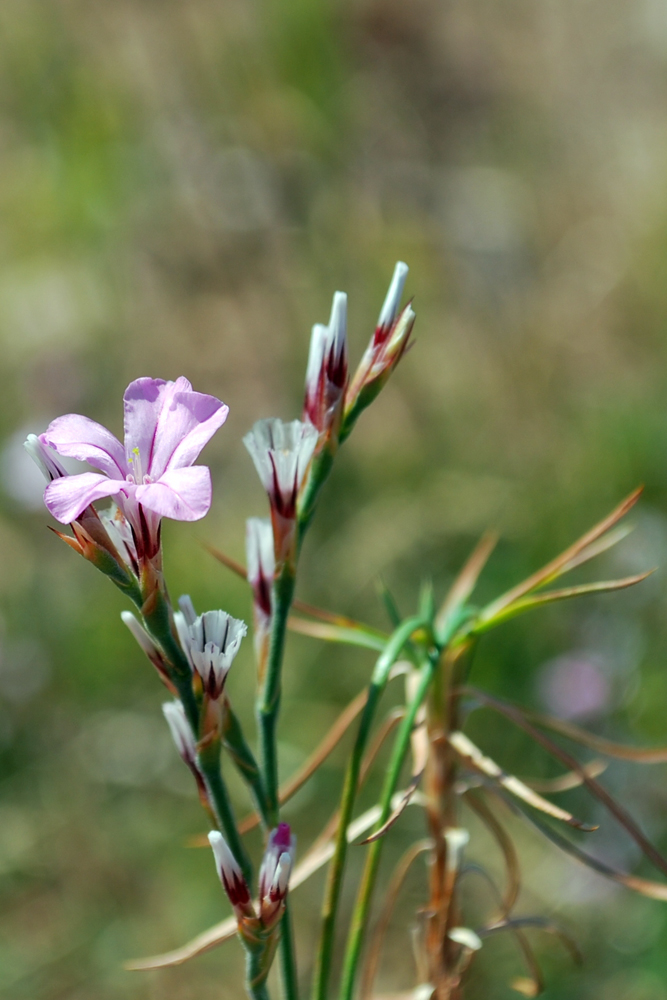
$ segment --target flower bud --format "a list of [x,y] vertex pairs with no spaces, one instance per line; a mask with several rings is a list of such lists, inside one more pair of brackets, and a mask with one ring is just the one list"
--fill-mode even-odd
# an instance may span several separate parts
[[181,702],[175,700],[162,705],[162,710],[169,727],[174,742],[181,757],[191,770],[198,772],[197,763],[197,747],[192,731]]
[[217,872],[240,924],[245,918],[256,919],[255,911],[252,903],[248,886],[239,866],[221,833],[215,829],[208,834],[208,839],[214,853]]
[[259,896],[260,918],[265,929],[273,926],[281,917],[284,910],[290,874],[293,864],[296,847],[296,838],[292,835],[288,824],[281,823],[271,831],[259,874]]
[[260,679],[263,675],[269,644],[272,610],[272,589],[275,567],[275,557],[272,525],[270,519],[250,518],[246,520],[246,556],[247,578],[253,593],[254,646]]
[[341,440],[347,437],[360,413],[376,398],[407,348],[415,317],[410,303],[399,313],[399,306],[408,269],[404,263],[400,262],[396,264],[392,281],[379,316],[374,335],[365,352],[346,393]]
[[135,541],[131,526],[120,509],[115,503],[108,508],[99,512],[99,517],[108,536],[121,557],[132,569],[136,576],[139,572],[138,557]]
[[121,611],[121,620],[128,628],[147,657],[156,669],[161,679],[173,694],[175,689],[170,677],[170,672],[168,664],[161,651],[143,627],[134,614],[128,611]]
[[56,452],[42,441],[37,435],[29,434],[24,444],[24,448],[39,467],[48,483],[57,478],[65,477],[69,475],[67,470],[60,460]]
[[334,437],[336,445],[348,373],[347,356],[347,295],[337,291],[334,295],[329,325],[316,324],[312,331],[306,378],[306,388],[303,414],[304,420],[309,420],[325,439]]
[[296,420],[288,423],[276,418],[258,420],[250,431],[243,439],[270,500],[274,539],[275,564],[281,565],[294,557],[296,545],[296,508],[298,495],[309,467],[318,439],[317,429],[311,424]]

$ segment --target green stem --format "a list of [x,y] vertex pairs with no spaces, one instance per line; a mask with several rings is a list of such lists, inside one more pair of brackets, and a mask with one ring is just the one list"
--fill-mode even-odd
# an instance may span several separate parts
[[314,459],[299,504],[299,545],[300,545],[312,519],[319,494],[331,470],[336,453],[329,447],[324,448]]
[[[340,996],[342,1000],[351,1000],[357,967],[367,926],[371,901],[384,838],[380,837],[370,845],[362,881],[351,923],[343,967],[343,977]],[[390,816],[392,798],[396,790],[404,760],[410,747],[410,741],[417,714],[432,681],[438,662],[438,655],[431,655],[420,673],[419,681],[415,695],[400,725],[387,769],[381,802],[381,814],[377,824],[379,829]]]
[[[272,600],[273,608],[269,649],[265,674],[258,698],[256,709],[259,731],[264,792],[266,805],[265,821],[270,828],[279,822],[279,781],[277,751],[277,727],[279,714],[281,690],[281,677],[288,618],[295,587],[295,571],[287,564],[274,582]],[[282,920],[280,946],[283,992],[286,1000],[298,1000],[296,966],[291,923],[287,909]]]
[[254,950],[246,946],[246,989],[252,1000],[270,1000],[270,995],[268,989],[266,978],[266,971],[263,967],[262,961],[263,956],[261,951]]
[[215,812],[230,849],[239,865],[248,884],[252,885],[252,866],[238,831],[229,796],[220,768],[220,743],[216,741],[198,753],[198,766],[204,778],[210,802]]
[[270,826],[269,805],[264,785],[258,764],[252,751],[246,740],[239,720],[228,701],[224,705],[223,743],[239,773],[249,788],[265,829]]
[[279,783],[277,753],[277,726],[279,713],[281,690],[281,675],[287,626],[287,621],[295,586],[295,575],[292,567],[286,565],[275,581],[273,587],[273,607],[271,633],[266,670],[256,707],[260,740],[262,766],[267,802],[269,824],[273,826],[278,822],[279,806]]
[[331,969],[335,924],[347,851],[347,828],[351,819],[358,786],[361,763],[378,702],[388,680],[391,669],[414,632],[428,625],[420,616],[414,616],[401,624],[394,632],[376,663],[368,690],[368,694],[346,773],[341,800],[334,856],[329,867],[322,916],[322,927],[313,987],[313,1000],[325,1000]]
[[289,894],[285,904],[285,910],[281,922],[280,957],[283,993],[286,1000],[298,1000],[298,983],[297,970],[291,919]]

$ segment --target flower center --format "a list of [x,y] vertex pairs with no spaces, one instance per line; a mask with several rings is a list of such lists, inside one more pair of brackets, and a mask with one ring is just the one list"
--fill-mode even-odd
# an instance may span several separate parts
[[138,447],[135,447],[132,452],[129,458],[129,462],[133,471],[129,477],[128,475],[128,480],[132,480],[135,484],[140,484],[146,481],[142,470],[140,453]]

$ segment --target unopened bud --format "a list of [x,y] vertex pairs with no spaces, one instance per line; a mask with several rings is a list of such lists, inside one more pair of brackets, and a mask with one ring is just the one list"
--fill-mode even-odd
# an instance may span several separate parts
[[181,757],[191,770],[197,770],[197,752],[196,743],[182,704],[179,700],[162,704],[162,710],[169,727],[174,742]]
[[329,325],[316,324],[312,331],[306,378],[306,389],[303,414],[317,429],[321,436],[337,439],[348,372],[347,359],[347,295],[337,291],[334,295]]
[[296,515],[297,499],[311,461],[318,439],[318,430],[311,424],[296,420],[288,423],[276,418],[258,420],[250,431],[243,439],[270,500],[274,539],[274,548],[276,564],[280,565],[294,557],[296,542]]
[[381,311],[375,331],[346,393],[342,428],[340,436],[342,441],[348,435],[360,413],[376,398],[407,348],[415,318],[414,312],[409,304],[399,313],[400,300],[408,269],[406,265],[400,262],[396,266],[391,284]]
[[239,922],[245,918],[257,918],[251,899],[249,889],[241,870],[223,836],[219,831],[215,830],[208,833],[208,839],[214,854],[217,872]]
[[264,927],[268,928],[274,925],[282,914],[287,896],[289,879],[293,864],[296,847],[296,839],[291,833],[289,825],[281,822],[275,829],[271,831],[259,874],[259,892],[260,918]]
[[51,482],[54,479],[69,476],[68,472],[60,460],[56,452],[42,441],[36,434],[29,434],[24,444],[25,449],[41,470],[47,482]]
[[128,611],[121,611],[121,618],[147,657],[156,669],[160,677],[169,689],[174,693],[174,687],[171,680],[169,667],[162,652],[143,627],[134,614]]

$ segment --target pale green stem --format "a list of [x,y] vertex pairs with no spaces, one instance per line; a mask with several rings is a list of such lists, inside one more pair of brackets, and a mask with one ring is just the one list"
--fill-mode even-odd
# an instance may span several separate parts
[[362,760],[378,702],[388,680],[391,669],[414,632],[428,625],[421,617],[415,616],[402,623],[393,634],[375,665],[354,746],[348,765],[342,794],[334,856],[329,867],[323,907],[321,935],[317,958],[313,988],[313,1000],[325,1000],[331,970],[335,925],[347,852],[347,828],[351,820],[357,791]]
[[[370,845],[365,868],[351,923],[343,966],[343,977],[341,989],[341,1000],[351,1000],[354,987],[355,976],[368,923],[371,900],[384,839],[381,837]],[[438,655],[430,655],[428,661],[421,670],[415,695],[400,725],[387,769],[381,800],[381,814],[378,821],[378,828],[390,817],[392,798],[396,790],[403,764],[410,747],[410,742],[417,714],[432,681],[438,662]]]

